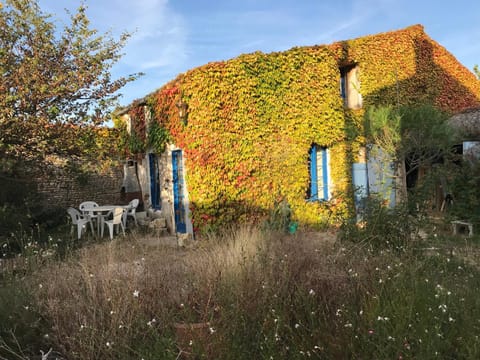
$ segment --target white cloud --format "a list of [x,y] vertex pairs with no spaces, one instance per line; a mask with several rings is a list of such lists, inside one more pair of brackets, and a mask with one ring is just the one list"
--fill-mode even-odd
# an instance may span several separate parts
[[[476,63],[480,63],[480,50],[478,45],[479,31],[476,25],[477,6],[469,0],[459,0],[439,6],[438,1],[400,0],[326,0],[322,1],[292,0],[224,0],[220,1],[208,0],[86,0],[92,27],[104,32],[110,29],[117,35],[123,31],[134,32],[124,50],[125,55],[115,67],[114,77],[142,71],[148,74],[136,82],[127,85],[125,93],[130,93],[129,97],[141,97],[172,79],[179,73],[210,61],[225,60],[245,53],[257,51],[268,52],[285,50],[295,46],[319,45],[397,29],[418,23],[424,24],[428,34],[460,58],[462,62],[470,68]],[[63,13],[63,7],[68,6],[73,12],[82,0],[39,0],[41,7],[50,12]]]
[[103,30],[111,29],[115,35],[125,31],[133,33],[125,49],[125,55],[120,62],[135,71],[152,71],[159,67],[172,65],[185,60],[186,54],[186,32],[185,22],[180,14],[174,12],[170,6],[167,0],[139,0],[132,2],[122,0],[94,1],[88,7],[89,16],[96,25],[103,24]]

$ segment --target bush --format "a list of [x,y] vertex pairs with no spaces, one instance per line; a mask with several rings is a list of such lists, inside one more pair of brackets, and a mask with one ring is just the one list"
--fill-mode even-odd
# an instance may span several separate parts
[[287,201],[284,199],[280,201],[275,203],[263,225],[267,231],[277,231],[287,233],[289,229],[292,224],[292,211]]
[[454,199],[448,208],[448,214],[453,218],[466,220],[471,222],[476,225],[480,225],[480,194],[478,190],[480,186],[480,162],[476,161],[474,162],[463,161],[459,165],[455,166],[455,170],[450,172],[449,181],[450,188]]
[[340,237],[341,241],[347,241],[355,243],[359,243],[374,251],[383,250],[391,250],[397,252],[401,252],[405,251],[418,232],[420,221],[409,209],[408,204],[400,204],[392,208],[385,205],[383,201],[373,196],[366,199],[364,209],[359,215],[361,220],[358,224],[356,219],[347,220],[342,223]]

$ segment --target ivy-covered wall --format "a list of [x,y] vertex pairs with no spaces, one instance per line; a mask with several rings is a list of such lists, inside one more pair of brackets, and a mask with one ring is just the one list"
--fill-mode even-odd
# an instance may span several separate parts
[[480,83],[473,74],[455,59],[446,49],[426,35],[422,25],[415,25],[402,30],[369,36],[337,43],[329,46],[339,63],[359,63],[361,70],[361,90],[364,100],[364,108],[374,104],[399,104],[403,105],[423,103],[433,104],[446,111],[455,113],[479,104]]
[[[351,162],[356,161],[363,142],[362,120],[365,107],[376,104],[399,104],[432,103],[446,111],[457,112],[480,104],[480,84],[476,77],[443,48],[424,33],[422,26],[417,25],[401,30],[340,42],[325,46],[298,47],[287,51],[265,54],[259,52],[243,55],[228,61],[210,63],[186,72],[131,107],[130,114],[134,124],[146,121],[138,107],[146,105],[153,114],[153,120],[169,133],[172,142],[184,150],[187,170],[187,182],[195,229],[219,225],[230,221],[253,219],[263,216],[280,200],[285,199],[291,206],[295,219],[304,224],[316,224],[332,222],[335,216],[345,214],[351,206]],[[331,179],[334,185],[332,201],[324,203],[305,201],[309,183],[308,152],[312,143],[330,148]],[[339,66],[358,65],[363,108],[359,110],[344,109],[339,89],[340,75]],[[188,104],[188,122],[185,126],[180,120],[176,103],[181,100]],[[133,128],[140,129],[143,125],[137,124]]]

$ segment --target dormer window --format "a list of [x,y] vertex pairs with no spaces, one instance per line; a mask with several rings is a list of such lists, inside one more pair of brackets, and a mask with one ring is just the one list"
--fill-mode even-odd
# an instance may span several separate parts
[[344,108],[355,109],[360,109],[362,106],[362,98],[360,92],[360,84],[358,76],[358,65],[349,65],[347,66],[340,67],[340,93],[344,103]]

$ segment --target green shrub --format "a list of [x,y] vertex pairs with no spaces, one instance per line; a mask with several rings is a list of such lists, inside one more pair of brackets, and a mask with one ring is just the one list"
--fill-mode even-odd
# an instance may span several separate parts
[[355,243],[359,243],[365,246],[369,249],[375,251],[388,249],[397,252],[402,252],[406,250],[410,243],[414,240],[419,228],[420,220],[410,212],[407,204],[400,204],[392,208],[385,205],[381,199],[372,196],[365,200],[365,205],[359,215],[360,223],[353,219],[344,221],[341,227],[341,240]]
[[462,161],[459,165],[454,166],[454,170],[449,173],[448,180],[449,186],[453,197],[453,201],[448,208],[448,213],[452,218],[466,220],[478,225],[480,224],[480,194],[478,190],[480,186],[480,162],[476,161],[472,162],[466,161]]
[[283,199],[280,201],[275,203],[263,225],[265,229],[269,231],[273,231],[288,232],[289,228],[292,223],[292,211],[287,201]]

